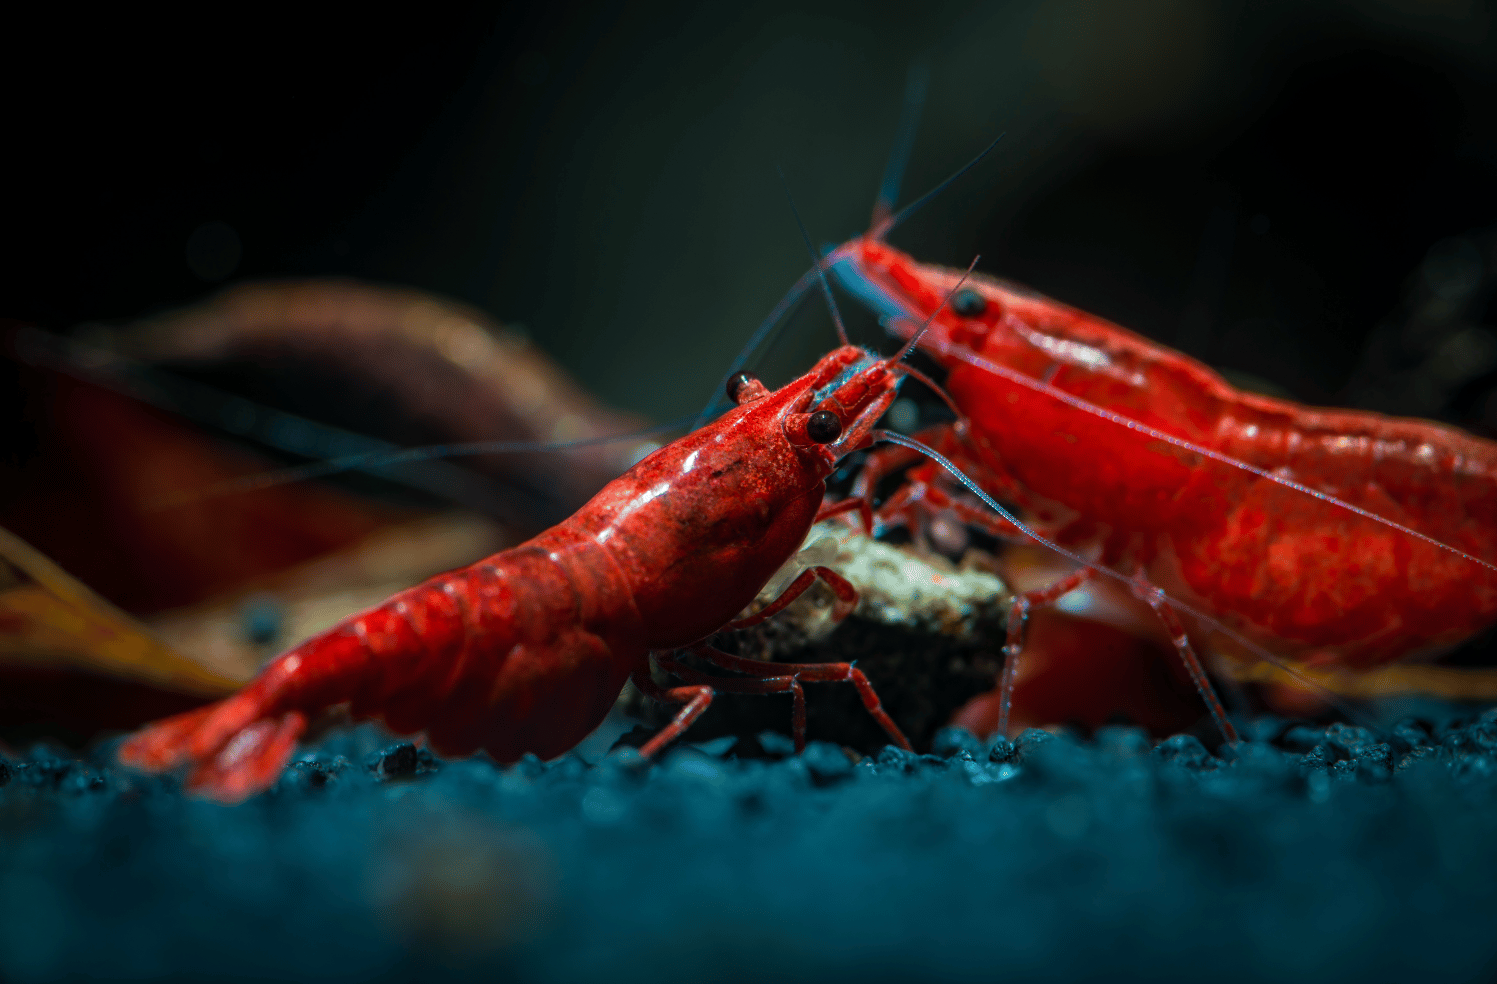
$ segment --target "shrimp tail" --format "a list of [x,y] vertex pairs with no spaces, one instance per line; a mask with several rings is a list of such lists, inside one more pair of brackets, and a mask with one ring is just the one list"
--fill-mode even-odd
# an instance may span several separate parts
[[[306,733],[310,716],[351,696],[345,687],[369,662],[356,643],[356,633],[340,633],[310,641],[272,662],[249,686],[229,698],[149,725],[123,743],[118,752],[120,763],[154,774],[190,765],[185,788],[223,803],[234,804],[273,784],[295,751],[297,741]],[[372,612],[351,622],[357,626]]]
[[226,701],[163,720],[142,730],[120,747],[119,758],[122,763],[149,772],[165,771],[188,762],[195,762],[184,785],[187,789],[226,804],[234,804],[273,784],[291,757],[309,722],[306,713],[291,710],[275,716],[262,717],[233,732],[206,756],[196,756],[192,750],[203,741],[205,735],[214,734],[213,719],[224,712]]

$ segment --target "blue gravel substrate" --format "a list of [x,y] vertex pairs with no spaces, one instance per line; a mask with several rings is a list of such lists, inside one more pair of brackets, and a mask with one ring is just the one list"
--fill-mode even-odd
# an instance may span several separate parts
[[1193,738],[1178,736],[1155,747],[1135,729],[1105,728],[1087,743],[1030,731],[1017,742],[984,747],[963,732],[942,732],[938,755],[912,756],[892,749],[855,763],[836,746],[815,744],[796,758],[776,735],[760,739],[771,758],[735,758],[728,738],[704,749],[680,748],[645,769],[622,748],[591,767],[578,757],[499,768],[485,759],[440,762],[365,727],[333,736],[296,763],[273,791],[232,809],[184,797],[176,780],[135,774],[38,750],[0,765],[0,980],[27,982],[73,977],[369,980],[481,974],[504,980],[831,980],[1470,981],[1497,973],[1497,711],[1437,726],[1407,721],[1383,733],[1257,721],[1234,756],[1214,758]]

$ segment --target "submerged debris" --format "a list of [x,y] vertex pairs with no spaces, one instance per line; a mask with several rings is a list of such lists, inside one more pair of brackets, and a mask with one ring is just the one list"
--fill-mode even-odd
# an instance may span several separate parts
[[[993,687],[1000,667],[1003,620],[1010,597],[1002,581],[983,567],[985,556],[972,550],[959,566],[940,556],[879,542],[855,533],[837,521],[814,526],[805,545],[768,584],[756,601],[756,608],[772,600],[805,569],[822,564],[842,574],[859,592],[858,609],[839,625],[831,620],[834,596],[820,581],[774,619],[748,629],[713,637],[713,644],[728,652],[764,660],[786,662],[854,662],[867,675],[884,706],[917,749],[926,749],[959,707]],[[807,688],[807,736],[839,744],[864,755],[876,754],[888,740],[850,685],[818,683]],[[769,696],[720,694],[685,736],[688,743],[771,731],[786,735],[791,731],[791,699],[786,695]],[[630,685],[620,697],[619,711],[646,724],[630,741],[643,739],[668,722],[675,710],[645,698]]]
[[[849,581],[860,592],[856,615],[869,621],[968,640],[1000,621],[1011,597],[1006,585],[991,570],[991,559],[978,550],[968,551],[959,565],[938,554],[887,544],[858,533],[836,520],[819,523],[811,529],[804,547],[768,582],[756,600],[755,609],[772,601],[803,571],[816,565],[830,567]],[[801,644],[822,640],[837,627],[831,618],[833,595],[820,581],[776,619],[785,639],[798,638]]]

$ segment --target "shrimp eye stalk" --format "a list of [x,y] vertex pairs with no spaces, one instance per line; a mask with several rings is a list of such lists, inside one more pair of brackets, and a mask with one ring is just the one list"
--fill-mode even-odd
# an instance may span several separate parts
[[965,318],[974,318],[979,317],[987,311],[987,300],[979,293],[969,288],[960,290],[952,297],[949,303],[952,310],[959,316]]
[[726,392],[729,399],[739,406],[762,398],[768,395],[769,389],[754,375],[745,371],[739,371],[730,376],[726,384]]
[[806,432],[808,437],[817,444],[830,444],[842,435],[842,424],[840,418],[833,412],[825,410],[819,410],[809,415],[806,425]]
[[811,413],[795,413],[787,415],[783,425],[785,434],[792,444],[798,447],[808,447],[814,445],[825,445],[836,441],[842,434],[842,422],[836,413],[828,410],[819,410]]

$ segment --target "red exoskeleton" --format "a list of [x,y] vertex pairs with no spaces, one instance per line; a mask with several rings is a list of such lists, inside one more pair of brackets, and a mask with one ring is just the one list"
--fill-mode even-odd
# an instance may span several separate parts
[[[952,459],[991,495],[1019,505],[1048,538],[1132,580],[1134,593],[1161,617],[1227,738],[1234,735],[1204,681],[1190,641],[1251,659],[1269,653],[1305,664],[1363,669],[1450,647],[1497,621],[1497,445],[1445,425],[1354,410],[1318,409],[1237,390],[1205,365],[1116,325],[1004,281],[976,274],[958,291],[964,273],[918,262],[883,241],[893,221],[876,219],[872,231],[835,249],[827,259],[838,280],[905,338],[928,322],[918,346],[949,372],[944,384],[961,419],[915,435]],[[911,469],[907,483],[879,509],[882,520],[915,524],[944,509],[1003,538],[1017,539],[1014,527],[954,495],[928,462]],[[1011,618],[997,729],[1005,730],[1024,623],[1031,608],[1052,604],[1094,577],[1098,567],[1080,566],[1053,585],[1017,596]],[[873,452],[854,494],[869,497],[878,478],[914,460],[905,448]],[[1179,625],[1172,607],[1209,615],[1216,624]]]
[[[737,406],[719,419],[655,452],[608,485],[572,517],[516,547],[412,588],[281,655],[240,692],[218,703],[149,725],[121,746],[121,762],[154,771],[190,764],[188,787],[220,801],[236,802],[274,783],[316,713],[346,703],[355,718],[381,717],[396,732],[426,731],[434,749],[452,755],[484,749],[504,763],[530,752],[549,758],[570,748],[601,723],[627,679],[653,698],[684,705],[672,723],[639,750],[648,758],[686,729],[719,691],[793,694],[797,744],[804,743],[804,682],[849,681],[894,743],[910,747],[860,671],[848,664],[768,664],[723,654],[703,642],[709,634],[769,618],[821,577],[838,594],[839,616],[852,610],[856,592],[826,567],[807,570],[772,604],[746,620],[732,621],[803,542],[813,521],[859,507],[856,500],[824,505],[825,481],[844,455],[869,443],[871,427],[893,401],[901,374],[897,358],[885,360],[850,345],[822,357],[811,371],[774,392],[746,373],[735,376],[728,389]],[[668,655],[685,649],[744,678],[706,677]],[[688,684],[664,690],[652,681],[650,655]]]

